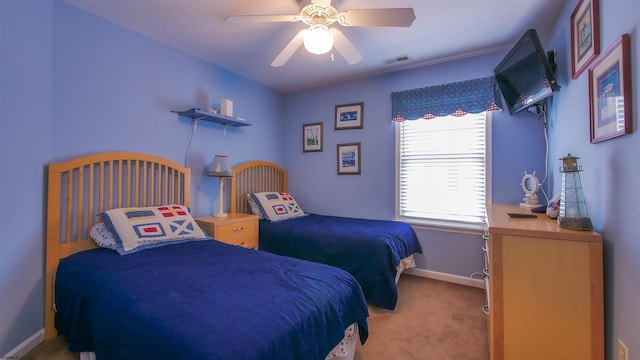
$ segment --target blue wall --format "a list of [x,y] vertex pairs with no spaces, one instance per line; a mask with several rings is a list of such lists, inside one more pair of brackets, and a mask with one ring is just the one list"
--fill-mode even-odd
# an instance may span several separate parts
[[0,175],[0,198],[2,202],[0,209],[0,221],[3,231],[0,255],[0,339],[0,357],[42,328],[44,313],[43,309],[44,293],[43,271],[44,265],[44,219],[45,167],[50,160],[51,144],[52,65],[51,38],[53,23],[51,2],[46,0],[33,1],[0,1],[0,113],[2,117],[0,136],[0,161],[2,168]]
[[552,43],[558,52],[559,72],[563,89],[555,98],[551,124],[550,139],[552,144],[550,166],[553,170],[554,190],[559,193],[561,182],[558,159],[568,153],[580,157],[579,163],[584,167],[580,175],[590,217],[596,230],[604,235],[605,325],[607,359],[616,359],[616,342],[619,337],[629,348],[630,359],[640,359],[640,317],[636,308],[640,302],[640,243],[636,226],[640,193],[637,189],[640,172],[636,157],[640,152],[638,116],[640,112],[640,32],[640,2],[633,0],[614,0],[600,1],[600,38],[602,55],[623,34],[630,33],[631,47],[631,66],[633,133],[597,144],[590,144],[589,119],[588,71],[583,72],[576,80],[571,80],[570,37],[569,19],[578,1],[574,0],[568,2],[561,17],[564,21],[559,22],[553,32]]
[[[44,285],[43,281],[45,176],[47,163],[96,152],[120,150],[153,153],[192,167],[193,210],[196,215],[213,213],[217,205],[217,180],[203,176],[214,154],[230,154],[232,165],[255,159],[271,160],[290,169],[290,189],[306,211],[373,218],[390,219],[394,214],[394,126],[390,121],[390,92],[487,76],[504,54],[499,53],[359,80],[345,84],[282,95],[230,72],[64,4],[47,0],[7,0],[0,2],[0,111],[3,115],[1,137],[3,171],[1,176],[3,247],[0,260],[0,357],[43,328]],[[605,237],[605,287],[607,358],[614,359],[616,338],[620,338],[629,346],[632,359],[640,347],[640,325],[635,307],[640,301],[640,248],[633,219],[640,199],[634,180],[640,175],[633,156],[639,152],[638,132],[594,145],[589,143],[588,85],[586,72],[574,81],[570,77],[569,18],[578,0],[569,0],[550,39],[542,42],[546,49],[556,48],[559,65],[558,73],[562,91],[553,98],[550,113],[549,195],[559,191],[558,159],[569,152],[579,156],[584,169],[581,176],[592,222]],[[519,203],[523,194],[519,184],[524,171],[544,174],[544,139],[541,125],[535,115],[494,112],[492,128],[493,203]],[[464,276],[483,268],[478,235],[418,230],[426,254],[418,259],[418,265],[426,270]],[[634,0],[601,0],[601,37],[603,51],[623,33],[631,33],[633,106],[639,104],[640,52],[637,15],[640,5]],[[234,100],[234,113],[253,122],[254,126],[229,130],[225,137],[220,125],[200,121],[187,153],[192,131],[191,120],[177,117],[171,110],[217,105],[222,97]],[[362,176],[338,176],[336,172],[336,143],[362,142]],[[333,130],[334,105],[364,101],[364,130]],[[324,152],[302,153],[302,123],[324,122]],[[632,126],[639,127],[636,114]]]
[[[283,96],[277,92],[225,70],[57,1],[43,0],[32,1],[10,0],[0,2],[0,48],[2,56],[0,71],[0,108],[2,115],[2,185],[0,195],[3,201],[1,223],[5,230],[0,259],[0,355],[4,355],[43,328],[44,281],[43,276],[45,222],[46,168],[47,163],[103,151],[133,151],[163,156],[192,168],[192,210],[197,217],[217,211],[217,179],[205,175],[215,154],[229,154],[232,166],[257,157],[282,164],[284,160],[279,131],[284,124],[282,110]],[[229,128],[225,137],[221,125],[199,121],[188,152],[193,122],[170,111],[218,105],[222,97],[234,101],[234,114],[254,123],[251,127]]]
[[[217,211],[217,179],[204,176],[215,154],[229,154],[232,166],[260,156],[281,163],[283,150],[278,140],[282,119],[281,109],[282,95],[230,72],[69,6],[56,2],[53,48],[54,52],[53,81],[53,161],[59,161],[83,154],[107,151],[134,151],[154,154],[185,164],[192,168],[193,210],[195,214],[207,214]],[[228,128],[226,136],[221,125],[203,121],[198,122],[192,139],[192,119],[180,117],[170,110],[184,110],[194,107],[218,107],[222,97],[234,101],[234,115],[242,117],[253,123],[250,127]]]

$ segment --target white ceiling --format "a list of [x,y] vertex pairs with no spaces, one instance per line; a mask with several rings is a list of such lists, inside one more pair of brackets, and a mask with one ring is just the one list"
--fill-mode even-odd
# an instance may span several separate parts
[[[557,17],[567,0],[333,0],[331,4],[339,10],[413,7],[416,19],[410,28],[378,27],[340,27],[342,31],[363,56],[363,61],[351,66],[338,54],[313,55],[301,47],[284,66],[275,69],[269,65],[294,35],[306,27],[302,22],[237,24],[222,21],[227,15],[254,14],[298,14],[300,7],[300,0],[62,0],[62,1],[229,70],[279,91],[285,93],[372,75],[498,51],[507,51],[528,28],[536,28],[544,44]],[[383,60],[407,55],[410,60],[387,65]]]

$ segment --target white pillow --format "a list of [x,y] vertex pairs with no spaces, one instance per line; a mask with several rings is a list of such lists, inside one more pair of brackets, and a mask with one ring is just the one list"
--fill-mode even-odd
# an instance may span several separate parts
[[116,245],[117,247],[116,241],[112,233],[108,230],[103,222],[99,222],[92,226],[90,233],[90,237],[101,247],[116,250]]

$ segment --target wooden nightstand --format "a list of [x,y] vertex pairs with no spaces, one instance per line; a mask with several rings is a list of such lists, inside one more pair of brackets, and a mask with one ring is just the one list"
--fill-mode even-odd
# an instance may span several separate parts
[[255,215],[239,213],[232,213],[224,217],[216,217],[212,216],[195,218],[195,220],[202,229],[216,240],[229,244],[241,246],[251,249],[258,250],[258,217]]

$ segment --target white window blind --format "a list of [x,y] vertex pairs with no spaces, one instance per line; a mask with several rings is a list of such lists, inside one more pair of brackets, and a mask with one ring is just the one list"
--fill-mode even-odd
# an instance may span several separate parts
[[421,119],[412,121],[405,121],[399,124],[398,145],[398,180],[397,207],[400,217],[444,222],[475,224],[482,223],[485,217],[485,208],[487,176],[487,126],[489,114],[484,112],[477,114],[467,114],[461,117],[446,116],[428,120]]

